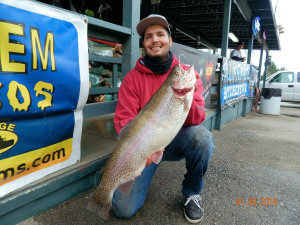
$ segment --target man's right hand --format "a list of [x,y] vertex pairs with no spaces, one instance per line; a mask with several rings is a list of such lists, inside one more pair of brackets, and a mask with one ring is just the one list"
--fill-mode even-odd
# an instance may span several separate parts
[[164,150],[158,151],[154,153],[149,157],[147,159],[146,163],[146,167],[147,167],[153,162],[157,164],[161,161],[163,153],[165,150],[166,149],[162,149]]

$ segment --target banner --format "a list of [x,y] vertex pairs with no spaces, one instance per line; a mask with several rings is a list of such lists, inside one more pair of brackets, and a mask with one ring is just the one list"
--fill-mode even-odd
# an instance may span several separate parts
[[247,97],[253,98],[255,93],[255,87],[257,86],[258,76],[258,70],[255,66],[251,65],[250,67],[249,78],[250,78],[249,83],[249,96]]
[[221,76],[222,76],[221,85],[221,109],[231,105],[240,100],[249,97],[249,85],[250,75],[249,77],[250,69],[250,65],[245,63],[240,62],[230,59],[222,57],[222,61]]
[[49,174],[80,161],[80,144],[82,128],[82,109],[86,102],[88,94],[88,69],[87,24],[84,17],[39,3],[25,0],[0,0],[0,131],[0,197],[5,195],[29,183],[37,180]]
[[218,56],[213,54],[207,53],[200,50],[189,47],[175,43],[173,41],[172,45],[171,50],[174,54],[180,61],[183,64],[194,65],[195,69],[200,75],[203,85],[203,91],[202,95],[205,101],[205,104],[207,108],[210,103],[210,89],[212,85],[215,76],[215,72],[217,64]]

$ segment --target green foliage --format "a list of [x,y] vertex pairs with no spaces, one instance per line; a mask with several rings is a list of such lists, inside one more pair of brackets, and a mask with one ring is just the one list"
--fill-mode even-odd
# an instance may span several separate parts
[[85,15],[92,17],[94,17],[94,12],[92,10],[86,9],[84,13],[85,13]]
[[278,71],[286,70],[286,68],[284,67],[280,68],[279,69],[273,61],[271,61],[271,65],[269,67],[268,65],[266,76],[267,77],[273,74]]

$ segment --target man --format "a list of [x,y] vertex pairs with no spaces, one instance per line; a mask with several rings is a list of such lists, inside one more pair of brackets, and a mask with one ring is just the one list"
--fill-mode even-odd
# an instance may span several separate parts
[[238,61],[244,62],[246,59],[246,57],[242,57],[241,49],[244,47],[244,42],[240,41],[237,44],[235,49],[231,52],[230,57],[232,59]]
[[[167,77],[173,66],[180,62],[170,51],[172,44],[172,39],[170,36],[169,24],[163,16],[152,14],[138,23],[137,28],[137,32],[141,37],[146,56],[137,60],[136,67],[126,75],[119,90],[119,100],[115,114],[114,120],[116,131],[119,133],[138,113],[163,83]],[[197,88],[189,114],[182,128],[174,139],[165,149],[162,161],[176,161],[185,158],[187,171],[182,184],[182,193],[185,198],[184,211],[187,220],[193,223],[199,222],[203,216],[204,211],[201,205],[200,191],[203,187],[203,177],[207,169],[214,147],[212,135],[209,131],[199,125],[204,121],[205,117],[204,101],[201,95],[203,88],[201,79],[197,79]],[[129,195],[124,194],[118,190],[115,191],[112,206],[114,212],[117,216],[128,218],[135,214],[139,208],[143,206],[147,191],[158,165],[151,163],[151,157],[149,157],[146,167],[142,172],[141,176],[137,177]],[[182,65],[186,70],[188,66]]]

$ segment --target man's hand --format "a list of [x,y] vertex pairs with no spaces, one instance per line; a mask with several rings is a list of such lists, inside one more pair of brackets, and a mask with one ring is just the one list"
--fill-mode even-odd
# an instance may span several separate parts
[[149,157],[147,159],[146,163],[146,167],[147,167],[153,162],[157,164],[161,161],[163,153],[165,150],[166,149],[162,149],[164,150],[158,151],[154,153]]
[[[199,79],[200,77],[199,73],[195,70],[195,73],[196,79]],[[196,82],[195,87],[195,91],[197,91],[198,87]]]
[[[149,158],[148,156],[146,163],[146,167],[150,166],[150,165],[152,162],[151,155]],[[155,153],[154,152],[154,154],[155,154]]]
[[200,77],[199,73],[195,70],[196,74],[195,72],[196,78],[196,79],[200,78]]

